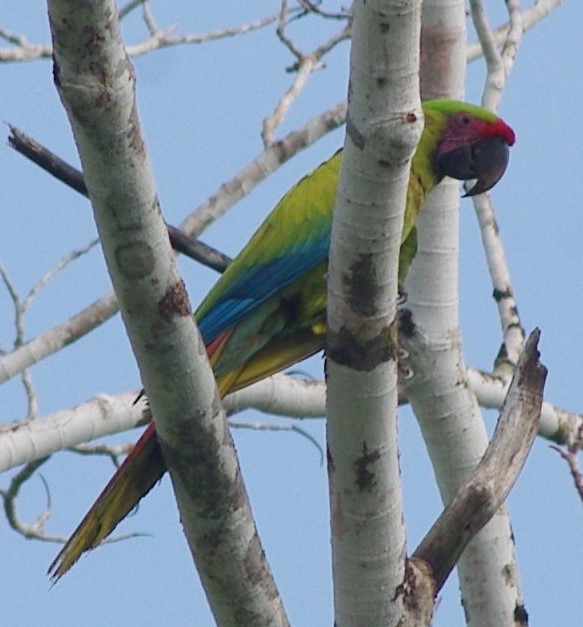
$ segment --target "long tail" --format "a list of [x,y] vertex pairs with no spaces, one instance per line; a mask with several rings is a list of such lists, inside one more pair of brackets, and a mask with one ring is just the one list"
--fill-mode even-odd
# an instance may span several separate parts
[[132,510],[143,496],[149,492],[167,470],[156,436],[155,425],[151,422],[123,463],[118,469],[87,514],[49,567],[48,572],[54,582],[61,578],[75,563],[84,552],[97,547]]
[[[83,553],[98,546],[133,509],[138,503],[154,486],[167,470],[156,434],[155,423],[151,421],[143,434],[50,566],[48,572],[54,582],[58,581],[76,562]],[[232,369],[216,379],[220,395],[224,397],[226,393],[238,390],[283,369],[321,349],[323,342],[323,327],[317,333],[310,329],[299,330],[293,337],[274,340],[237,368]],[[227,331],[207,347],[213,366],[220,357],[223,345],[229,335]]]

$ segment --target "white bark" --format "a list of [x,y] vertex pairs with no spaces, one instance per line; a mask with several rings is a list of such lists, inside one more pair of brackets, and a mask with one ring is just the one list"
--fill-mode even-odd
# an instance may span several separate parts
[[[216,192],[196,208],[181,224],[181,229],[196,238],[211,224],[225,214],[227,210],[249,193],[262,181],[289,159],[344,122],[346,111],[346,104],[342,102],[316,116],[294,131],[289,133],[276,143],[266,148],[250,163],[244,167],[229,180],[222,184]],[[21,373],[24,369],[37,363],[62,349],[87,334],[117,313],[118,309],[114,292],[109,292],[69,319],[49,329],[10,352],[0,357],[0,384]]]
[[108,435],[135,427],[143,418],[144,407],[142,403],[133,405],[138,392],[129,392],[119,396],[99,395],[89,401],[78,406],[17,424],[0,435],[0,473],[19,465],[35,461],[60,450],[66,449]]
[[116,5],[110,0],[82,4],[69,0],[49,1],[49,16],[54,49],[54,79],[74,133],[108,269],[156,423],[158,435],[171,476],[185,533],[218,625],[239,625],[242,614],[254,625],[284,625],[288,622],[257,535],[225,416],[206,357],[206,353],[192,317],[186,292],[176,267],[161,214],[149,161],[140,129],[135,100],[135,76],[123,46]]
[[[476,398],[469,387],[458,327],[458,185],[450,181],[436,189],[418,220],[418,252],[409,276],[407,306],[413,314],[418,344],[412,351],[410,363],[414,375],[404,382],[405,389],[421,428],[432,462],[443,501],[448,504],[457,489],[476,468],[488,445],[488,438]],[[467,623],[472,626],[513,625],[515,608],[522,606],[510,526],[505,508],[501,508],[491,521],[474,539],[466,549],[459,563],[459,577]],[[450,3],[436,0],[424,4],[423,42],[432,44],[434,48],[425,48],[422,82],[424,98],[446,95],[458,99],[463,91],[465,64],[465,2]]]
[[[409,286],[408,307],[414,310],[416,323],[442,310],[435,329],[431,328],[431,338],[425,337],[426,327],[410,351],[426,353],[414,366],[414,380],[428,372],[431,380],[425,391],[429,394],[445,392],[443,405],[438,405],[438,411],[452,401],[452,411],[468,413],[468,423],[480,418],[471,394],[462,388],[468,384],[481,407],[500,408],[505,397],[512,368],[500,369],[491,374],[465,368],[461,358],[453,365],[451,359],[461,357],[461,346],[457,348],[457,293],[448,290],[456,283],[457,270],[448,255],[454,255],[457,241],[457,224],[452,227],[451,213],[457,211],[453,205],[444,210],[440,208],[432,218],[427,215],[432,209],[426,208],[420,224],[422,250],[415,265],[421,264],[425,254],[427,266],[436,273],[426,275],[427,282]],[[0,471],[30,461],[37,460],[53,452],[98,437],[129,428],[144,418],[142,405],[132,406],[134,391],[117,396],[98,395],[91,401],[75,408],[14,426],[6,425],[0,434]],[[225,400],[226,410],[235,411],[248,407],[255,407],[267,412],[303,416],[320,416],[324,414],[325,388],[322,382],[306,385],[284,376],[276,376],[235,394]],[[0,383],[21,373],[25,368],[46,358],[92,329],[117,310],[115,298],[110,293],[90,309],[0,357]],[[192,228],[204,227],[245,194],[303,144],[326,130],[331,118],[306,126],[303,134],[296,136],[297,143],[278,142],[221,188],[189,223]],[[445,11],[451,10],[459,16],[460,3],[425,0],[426,24],[435,28],[424,30],[424,43],[441,40],[459,48],[458,30],[462,20],[452,22]],[[565,441],[580,428],[581,416],[543,402],[540,434],[558,441]],[[511,367],[516,361],[522,340],[514,303],[505,297],[501,318],[507,347],[511,345],[513,350],[508,360]],[[458,83],[451,89],[451,67],[441,68],[431,75],[444,81],[435,88],[424,79],[425,95],[461,95],[462,89]],[[526,29],[560,4],[561,0],[539,0],[523,12]],[[495,251],[492,256],[496,264],[492,272],[500,292],[506,294],[510,276],[500,255]],[[444,437],[439,428],[465,430],[466,422],[453,420],[445,410],[439,426],[427,426],[428,432],[437,439]],[[445,457],[456,454],[463,439],[456,431],[442,450],[439,443],[430,445]],[[496,226],[485,212],[481,216],[482,232],[496,237]],[[430,403],[415,393],[417,400],[414,404],[429,422]],[[471,60],[482,54],[482,43],[468,45],[467,58]],[[499,47],[510,28],[506,27],[495,34],[495,43]],[[444,380],[435,380],[429,371],[437,365],[443,372]],[[480,612],[469,605],[472,624],[479,624]],[[428,231],[437,227],[441,240],[425,237]],[[334,123],[344,114],[340,105],[333,117]],[[483,593],[494,594],[495,587],[484,586]],[[50,56],[51,48],[44,45],[42,54]],[[444,37],[443,25],[454,27]],[[507,572],[512,580],[514,567],[511,563]],[[395,393],[392,387],[386,397],[393,400]],[[436,8],[434,22],[429,19],[432,8]],[[494,251],[498,243],[488,243],[486,247]],[[370,416],[380,407],[379,403],[371,409]],[[509,0],[507,6],[519,4],[514,0]],[[478,597],[481,591],[478,587],[473,596]],[[461,378],[452,386],[455,375]],[[497,568],[495,561],[487,567]],[[509,340],[507,331],[515,335]],[[449,195],[458,197],[457,190]],[[337,387],[343,388],[343,378]],[[338,404],[342,403],[341,389]],[[471,568],[467,568],[471,580]]]
[[327,353],[328,396],[328,460],[336,625],[397,625],[404,617],[405,542],[396,435],[397,380],[395,335],[392,331],[397,293],[398,258],[410,162],[421,131],[421,115],[418,88],[418,50],[421,2],[355,2],[346,139],[334,216],[328,278],[328,330]]
[[0,384],[19,374],[24,370],[61,350],[69,344],[90,332],[112,316],[118,311],[115,293],[112,290],[68,320],[44,332],[0,358]]
[[[492,439],[483,457],[475,470],[458,489],[445,509],[414,553],[413,560],[423,560],[435,583],[436,591],[440,590],[463,551],[479,529],[483,528],[504,502],[518,477],[534,442],[540,417],[544,387],[548,370],[539,361],[538,344],[541,332],[537,329],[531,335],[520,358]],[[518,606],[513,619],[521,625],[526,616]]]
[[[117,395],[99,394],[80,405],[30,420],[5,425],[0,434],[0,472],[37,460],[56,452],[103,437],[132,429],[152,416],[142,403],[134,404],[139,390],[134,390]],[[266,379],[224,398],[224,407],[230,415],[251,408],[267,414],[305,419],[324,418],[326,414],[326,386],[324,382],[298,378],[280,374]],[[582,424],[582,416],[554,406],[543,401],[538,434],[559,444],[564,444],[570,441]],[[469,368],[468,373],[468,382],[481,407],[501,410],[509,387],[500,377]]]

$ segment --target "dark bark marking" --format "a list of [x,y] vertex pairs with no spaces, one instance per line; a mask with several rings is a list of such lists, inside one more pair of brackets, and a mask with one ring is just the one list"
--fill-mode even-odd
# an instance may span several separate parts
[[179,316],[183,317],[191,315],[190,305],[183,281],[179,281],[168,287],[164,295],[160,300],[158,305],[160,316],[168,323],[174,316]]
[[371,253],[365,253],[360,255],[350,268],[350,276],[344,276],[344,282],[348,289],[348,298],[351,308],[356,312],[364,316],[373,316],[377,313],[374,301],[374,295],[377,290],[374,258]]
[[369,372],[381,363],[396,359],[397,342],[393,335],[391,326],[386,326],[377,336],[362,342],[358,340],[350,330],[343,326],[338,333],[329,330],[327,340],[327,357],[341,364],[362,372]]
[[368,467],[378,461],[380,457],[380,453],[376,449],[370,453],[365,441],[362,445],[362,455],[355,461],[356,473],[356,483],[360,491],[371,491],[376,484],[377,483],[375,473],[370,470]]
[[499,302],[504,299],[513,297],[512,289],[508,288],[504,289],[506,290],[502,290],[494,289],[492,295],[495,301]]

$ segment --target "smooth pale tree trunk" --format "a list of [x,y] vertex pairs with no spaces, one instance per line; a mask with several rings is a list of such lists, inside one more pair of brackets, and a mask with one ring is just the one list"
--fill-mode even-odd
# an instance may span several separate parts
[[396,407],[398,402],[395,321],[396,309],[398,259],[411,160],[422,129],[418,84],[420,1],[394,1],[355,2],[350,68],[347,130],[333,223],[328,278],[328,326],[327,349],[328,415],[327,435],[334,588],[335,624],[339,627],[363,625],[398,625],[405,621],[405,560],[406,554],[396,431]]
[[[478,465],[488,445],[488,437],[477,400],[469,385],[459,330],[458,307],[458,236],[459,184],[446,181],[436,189],[418,219],[418,253],[412,266],[407,285],[408,300],[406,305],[423,335],[423,349],[427,354],[425,370],[417,372],[403,384],[421,428],[433,466],[443,502],[449,502],[456,490]],[[462,555],[458,567],[463,606],[468,624],[473,626],[514,625],[516,608],[523,607],[510,525],[506,508],[502,507],[487,526],[478,534]],[[466,63],[465,52],[465,2],[424,1],[423,15],[421,83],[423,99],[438,97],[459,98],[463,95]]]

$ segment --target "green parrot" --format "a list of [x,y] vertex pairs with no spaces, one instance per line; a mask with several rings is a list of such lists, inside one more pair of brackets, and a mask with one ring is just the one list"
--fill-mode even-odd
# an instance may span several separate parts
[[[323,349],[326,335],[326,271],[333,209],[342,155],[340,150],[289,190],[209,292],[195,315],[222,396],[269,376]],[[399,277],[403,282],[416,250],[415,222],[429,192],[446,176],[461,180],[478,180],[466,197],[488,191],[502,177],[508,162],[509,148],[515,141],[514,132],[503,120],[483,108],[456,101],[434,100],[423,103],[425,126],[412,162],[403,228]],[[68,571],[83,553],[99,545],[167,471],[156,436],[155,425],[152,421],[49,568],[49,572],[55,581]]]

